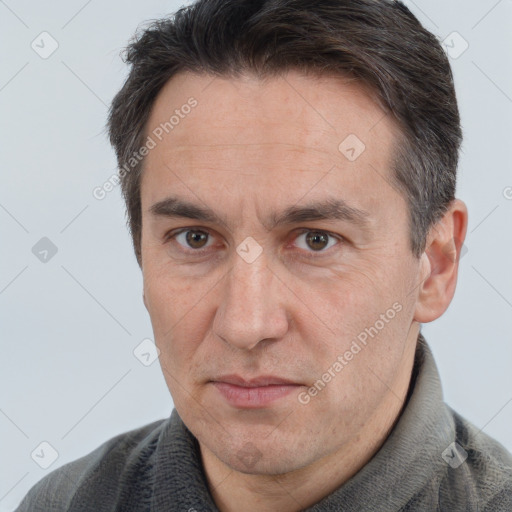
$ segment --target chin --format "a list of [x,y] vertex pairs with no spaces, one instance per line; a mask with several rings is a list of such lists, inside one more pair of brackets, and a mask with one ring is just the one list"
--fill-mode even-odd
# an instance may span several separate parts
[[280,446],[249,441],[243,442],[237,444],[232,442],[227,445],[223,446],[216,445],[212,451],[216,457],[233,470],[244,474],[261,475],[282,475],[299,469],[311,463],[314,459],[307,456],[307,454],[299,452],[289,443],[284,441],[284,445]]

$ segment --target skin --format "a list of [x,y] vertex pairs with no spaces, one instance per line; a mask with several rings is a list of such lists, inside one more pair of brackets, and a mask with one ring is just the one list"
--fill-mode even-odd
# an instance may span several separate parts
[[[212,496],[221,511],[298,511],[315,503],[341,485],[367,463],[384,442],[400,414],[409,385],[420,323],[429,322],[444,314],[455,292],[460,248],[466,234],[467,208],[458,198],[428,236],[426,251],[417,260],[409,247],[408,214],[404,197],[389,184],[391,154],[398,128],[361,85],[340,77],[306,77],[293,71],[264,81],[246,76],[236,79],[181,73],[171,79],[157,97],[147,125],[146,136],[192,96],[199,102],[146,156],[141,187],[144,302],[150,315],[162,369],[178,413],[200,444],[201,456]],[[299,384],[293,392],[266,406],[248,410],[230,405],[210,381],[224,374],[237,374],[247,379],[264,374],[289,379]],[[331,197],[342,198],[354,207],[368,212],[368,229],[340,220],[318,220],[270,227],[268,213]],[[402,308],[306,405],[298,401],[350,347],[356,336],[374,324],[397,302]],[[224,220],[213,222],[153,215],[151,206],[171,195],[214,210]],[[348,134],[356,134],[367,147],[355,161],[349,161],[337,148]],[[262,253],[250,264],[239,255],[236,249],[249,235],[260,245]],[[188,244],[185,235],[171,236],[180,227],[207,233],[202,255],[196,255],[201,246]],[[325,247],[308,243],[307,233],[319,231],[340,237],[326,237]]]

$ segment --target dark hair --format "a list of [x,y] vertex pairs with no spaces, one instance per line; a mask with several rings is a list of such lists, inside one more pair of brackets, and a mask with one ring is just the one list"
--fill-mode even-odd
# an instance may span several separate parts
[[[400,1],[386,0],[199,0],[193,4],[181,8],[171,17],[154,21],[128,45],[124,58],[131,66],[128,78],[113,100],[108,117],[109,136],[121,170],[143,144],[147,120],[156,97],[166,82],[178,72],[185,71],[229,77],[251,74],[263,78],[295,69],[305,74],[350,76],[369,88],[383,107],[392,114],[400,129],[400,134],[395,142],[391,181],[402,193],[408,204],[411,251],[418,259],[425,249],[428,231],[444,214],[455,196],[457,162],[462,133],[450,64],[438,39],[423,27],[413,14]],[[142,158],[130,171],[120,173],[121,188],[126,203],[128,222],[138,263],[141,265],[141,222],[140,182],[143,165]]]

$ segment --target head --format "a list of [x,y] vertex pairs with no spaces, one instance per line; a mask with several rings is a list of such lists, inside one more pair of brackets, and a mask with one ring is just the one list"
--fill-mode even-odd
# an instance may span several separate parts
[[[230,467],[246,472],[279,474],[309,465],[359,436],[375,416],[386,412],[391,390],[407,388],[419,326],[440,316],[451,302],[456,282],[457,254],[465,235],[466,215],[463,203],[455,199],[456,171],[461,131],[450,66],[437,39],[399,2],[367,0],[303,1],[208,0],[180,9],[174,17],[154,22],[128,47],[129,76],[112,103],[109,120],[110,138],[116,152],[134,248],[144,279],[144,301],[150,315],[164,373],[178,412],[202,445]],[[236,375],[246,380],[276,375],[295,384],[288,389],[272,389],[276,397],[232,397],[226,377]]]

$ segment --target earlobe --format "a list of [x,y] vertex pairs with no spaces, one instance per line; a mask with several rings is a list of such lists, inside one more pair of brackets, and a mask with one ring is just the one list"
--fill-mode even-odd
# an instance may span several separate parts
[[458,267],[464,240],[466,235],[468,214],[466,204],[459,199],[455,199],[441,220],[430,230],[425,251],[421,257],[419,277],[420,281],[414,320],[423,323],[428,323],[440,317],[447,309],[454,295],[457,279]]

